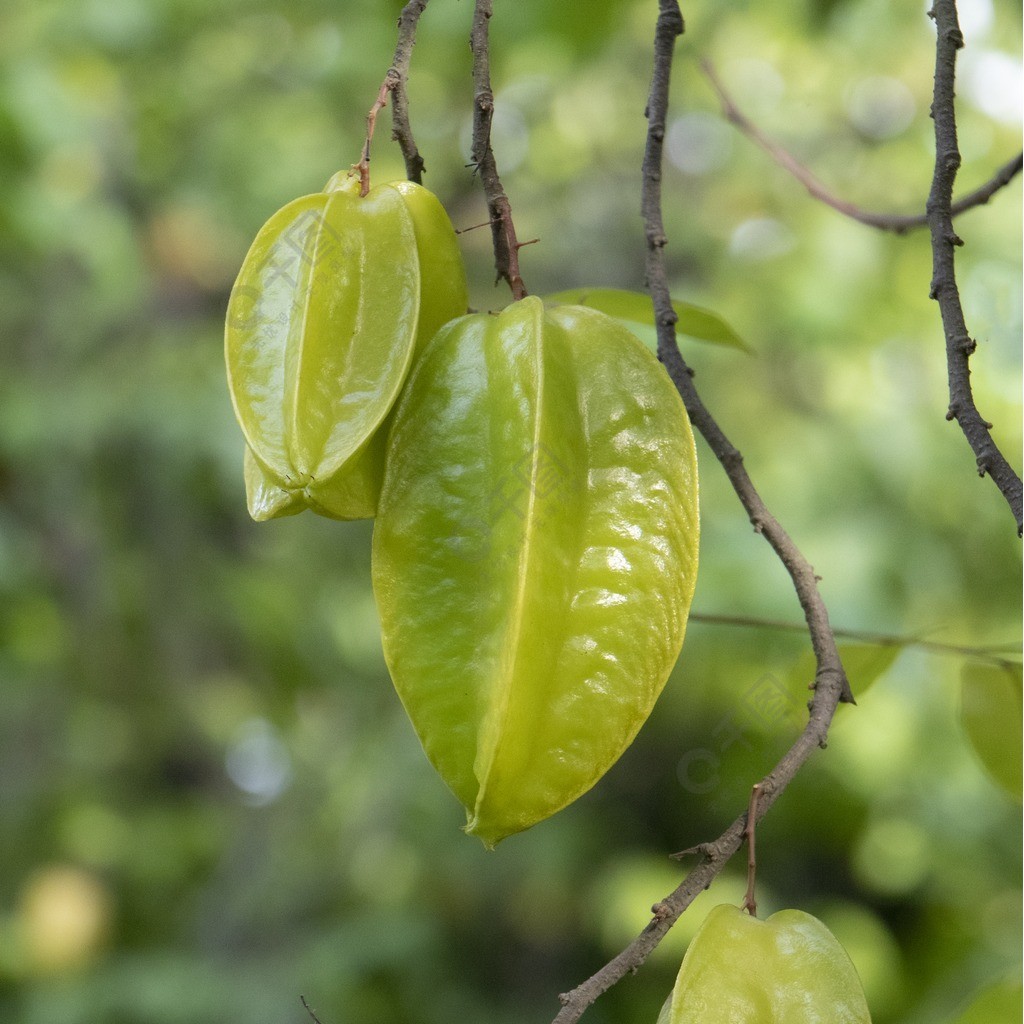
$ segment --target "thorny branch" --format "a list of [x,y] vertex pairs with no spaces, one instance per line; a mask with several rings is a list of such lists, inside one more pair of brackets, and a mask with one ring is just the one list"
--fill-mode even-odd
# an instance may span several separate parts
[[403,9],[398,20],[398,39],[391,69],[389,75],[393,73],[396,79],[393,98],[392,125],[392,139],[398,143],[403,155],[409,180],[421,184],[425,165],[414,140],[409,119],[406,86],[418,22],[430,0],[410,0]]
[[[865,210],[834,195],[801,163],[785,149],[770,138],[742,112],[723,84],[711,62],[703,59],[701,69],[715,91],[721,104],[723,116],[762,149],[777,163],[805,187],[809,194],[843,215],[868,226],[900,235],[928,225],[927,214],[907,215],[879,213]],[[989,202],[993,195],[1012,181],[1021,172],[1024,158],[1024,152],[1005,163],[987,182],[951,205],[950,213],[955,216]]]
[[660,0],[654,45],[654,67],[647,111],[648,131],[643,167],[642,211],[647,235],[647,278],[656,316],[659,355],[681,395],[691,419],[721,463],[757,531],[763,534],[788,570],[805,614],[817,662],[808,725],[769,775],[758,783],[758,796],[749,813],[741,814],[719,839],[690,850],[701,859],[671,894],[652,908],[653,918],[637,938],[592,977],[559,999],[564,1003],[553,1024],[573,1024],[605,990],[639,967],[697,895],[709,885],[741,845],[749,829],[760,820],[815,750],[825,745],[830,724],[839,703],[853,700],[812,567],[768,510],[744,469],[741,455],[723,433],[696,391],[692,372],[677,349],[674,328],[677,317],[671,306],[663,250],[666,243],[661,210],[662,153],[672,65],[676,39],[685,30],[678,0]]
[[955,275],[955,249],[963,243],[952,228],[951,199],[955,179],[961,160],[958,144],[954,102],[956,53],[965,44],[959,25],[955,0],[936,0],[930,14],[936,24],[937,40],[932,114],[935,130],[936,152],[934,177],[926,207],[932,243],[933,263],[930,297],[938,302],[945,335],[950,401],[946,419],[957,420],[975,455],[979,476],[990,475],[1007,502],[1016,521],[1019,535],[1022,531],[1022,483],[997,446],[990,433],[991,424],[984,420],[976,407],[970,382],[969,358],[977,346],[967,329]]
[[488,205],[492,234],[497,280],[505,280],[509,285],[515,300],[525,297],[527,292],[520,273],[518,255],[519,250],[525,243],[518,242],[512,217],[511,206],[500,181],[490,139],[494,108],[494,100],[490,79],[489,22],[492,15],[492,0],[476,0],[470,41],[473,57],[473,76],[475,88],[472,142],[472,165],[479,171]]

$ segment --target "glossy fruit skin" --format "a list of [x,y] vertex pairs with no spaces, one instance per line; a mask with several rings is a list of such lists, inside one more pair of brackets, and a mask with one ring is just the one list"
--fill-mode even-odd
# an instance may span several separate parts
[[799,910],[783,910],[762,921],[731,905],[719,905],[710,912],[688,948],[674,988],[666,1024],[870,1024],[870,1015],[857,973],[845,950],[821,921]]
[[258,521],[310,509],[336,519],[364,518],[374,515],[382,475],[384,439],[378,436],[409,372],[416,353],[443,323],[466,312],[467,300],[465,276],[456,236],[439,201],[425,189],[408,181],[379,185],[360,198],[358,178],[339,172],[320,193],[290,202],[262,227],[244,261],[230,298],[225,335],[225,351],[230,394],[247,444],[245,473],[249,513]]
[[631,333],[606,315],[571,305],[547,310],[533,297],[512,304],[498,316],[472,315],[455,321],[439,331],[418,362],[395,412],[373,544],[373,576],[387,661],[395,684],[430,760],[467,810],[467,830],[490,846],[556,812],[591,787],[625,750],[650,712],[679,654],[695,580],[699,531],[695,445],[684,408],[661,365]]

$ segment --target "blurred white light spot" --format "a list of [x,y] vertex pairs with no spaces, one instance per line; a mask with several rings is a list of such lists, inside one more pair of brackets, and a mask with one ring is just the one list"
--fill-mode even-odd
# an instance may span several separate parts
[[721,69],[721,77],[729,91],[735,98],[741,110],[757,120],[772,112],[779,104],[785,94],[785,81],[772,64],[760,58],[739,58],[728,61]]
[[[987,33],[993,23],[993,6],[991,0],[959,0],[957,7],[957,15],[959,24],[969,45]],[[931,7],[931,0],[927,6]]]
[[861,882],[877,892],[892,894],[908,892],[922,884],[931,867],[932,851],[928,835],[917,823],[901,818],[890,818],[873,823],[865,829],[853,854],[853,869]]
[[695,112],[682,115],[672,122],[667,132],[666,145],[668,156],[673,165],[686,174],[701,175],[721,167],[727,159],[732,147],[732,131],[726,123],[719,118],[705,113]]
[[994,119],[1009,124],[1020,124],[1024,117],[1024,67],[1020,60],[1000,51],[986,50],[968,55],[966,51],[961,70],[964,94],[977,108]]
[[[519,167],[527,157],[529,145],[529,134],[523,115],[517,107],[507,102],[502,104],[501,97],[497,98],[492,122],[490,139],[496,160],[503,173],[510,172]],[[472,152],[472,120],[467,118],[461,134],[462,149],[468,154]]]
[[265,720],[257,718],[249,720],[242,725],[225,758],[225,765],[228,776],[247,797],[250,803],[260,806],[272,803],[287,787],[291,778],[291,761],[287,750],[273,726]]
[[792,232],[783,223],[771,218],[753,218],[742,222],[733,231],[729,245],[730,251],[734,256],[753,261],[758,261],[772,259],[783,255],[791,250],[795,244]]
[[871,76],[858,80],[849,91],[846,102],[848,116],[859,131],[867,137],[880,140],[894,137],[905,131],[913,121],[916,111],[916,106],[912,93],[902,82],[894,78],[883,76]]

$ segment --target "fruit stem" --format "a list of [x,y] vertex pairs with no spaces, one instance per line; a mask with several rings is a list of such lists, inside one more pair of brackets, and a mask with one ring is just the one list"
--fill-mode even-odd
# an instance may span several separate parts
[[743,904],[743,908],[753,917],[757,917],[757,907],[755,893],[756,871],[756,859],[755,836],[758,803],[761,787],[759,782],[752,787],[748,808],[746,825],[744,832],[748,847],[748,863],[747,886]]
[[352,167],[353,171],[358,173],[360,178],[360,196],[364,197],[368,194],[370,187],[370,149],[378,113],[386,106],[389,93],[396,89],[400,82],[400,77],[398,72],[393,68],[388,71],[380,88],[377,97],[366,118],[366,136],[359,162]]

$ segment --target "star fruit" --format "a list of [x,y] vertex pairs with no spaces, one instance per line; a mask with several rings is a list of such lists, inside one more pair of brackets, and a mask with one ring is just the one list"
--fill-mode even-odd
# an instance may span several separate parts
[[625,751],[649,714],[680,652],[697,571],[698,540],[697,469],[693,436],[680,398],[658,361],[633,334],[605,314],[574,305],[546,309],[539,299],[528,296],[496,315],[468,315],[445,326],[426,347],[409,379],[394,415],[373,542],[373,579],[390,675],[430,761],[467,810],[467,830],[489,846],[559,811],[591,787]]
[[249,512],[256,521],[293,514],[307,508],[337,519],[365,518],[374,515],[383,471],[385,421],[409,373],[416,353],[444,323],[467,312],[465,275],[455,233],[438,199],[411,181],[382,184],[359,196],[359,178],[338,172],[320,193],[297,198],[273,215],[259,231],[244,261],[230,297],[224,337],[229,391],[246,442],[245,475]]
[[804,912],[792,909],[781,911],[762,921],[729,904],[712,909],[688,947],[674,989],[659,1018],[658,1024],[864,1024],[870,1024],[870,1014],[856,969],[840,943],[821,921]]

